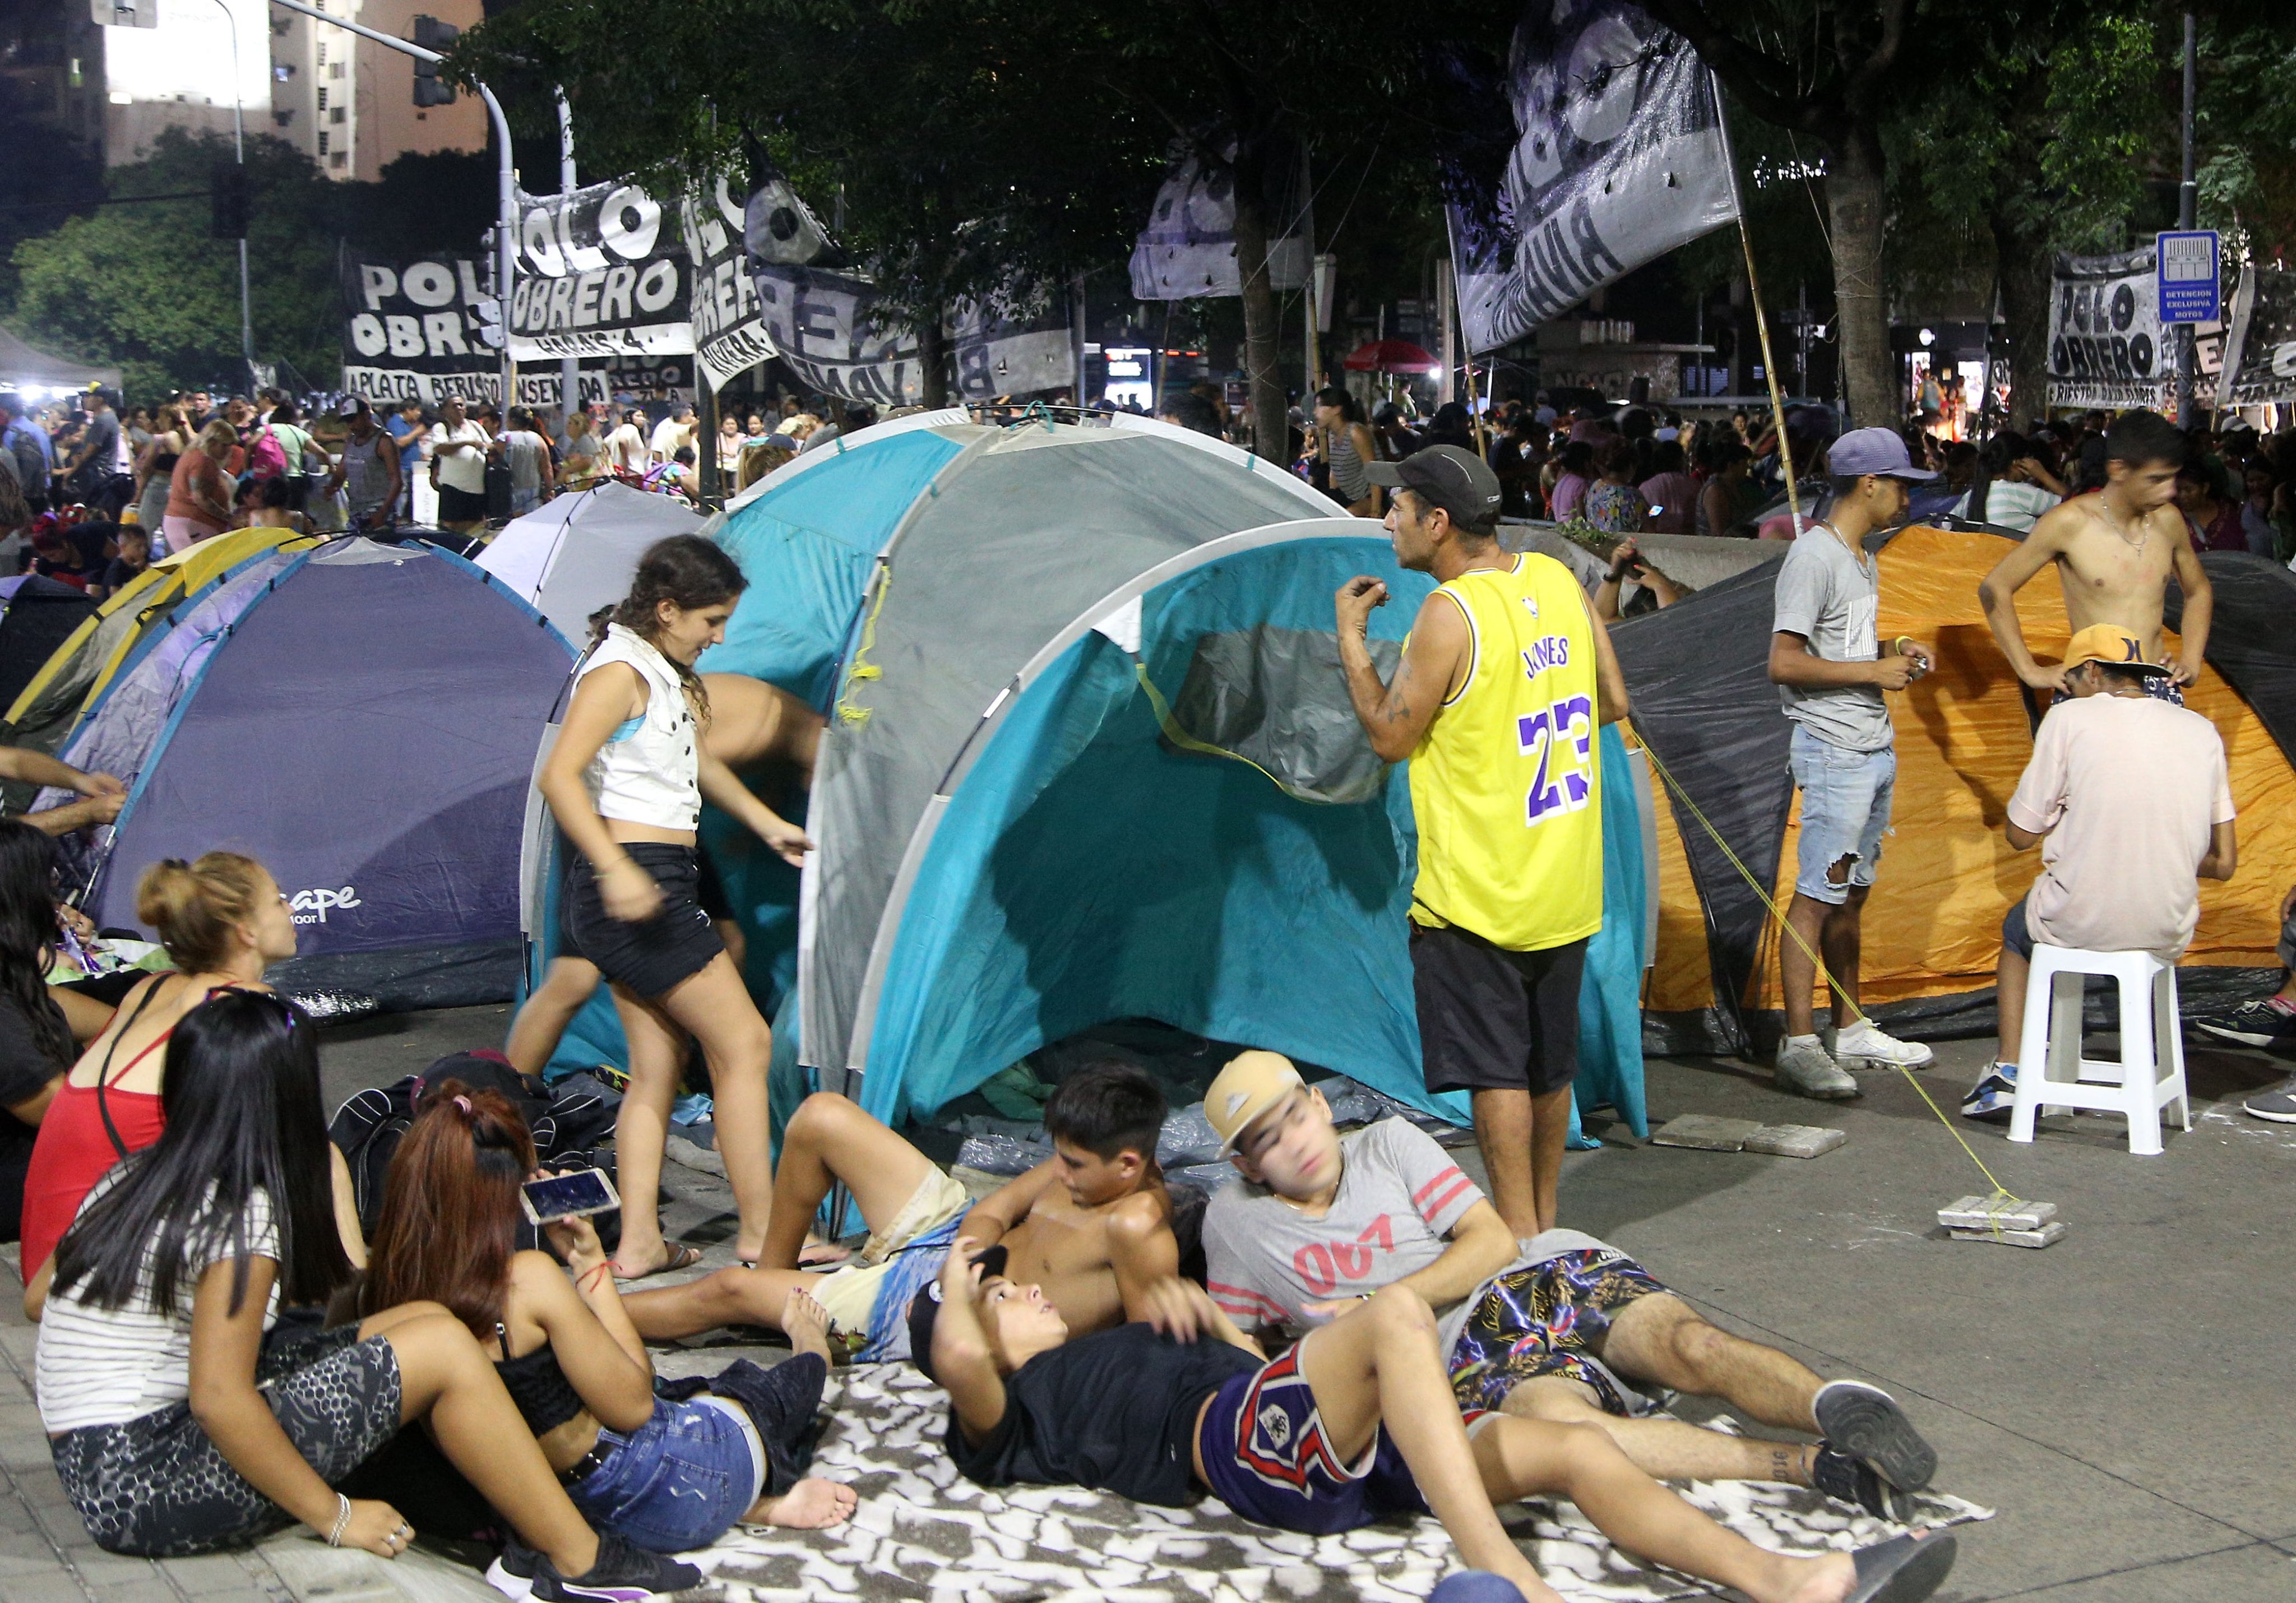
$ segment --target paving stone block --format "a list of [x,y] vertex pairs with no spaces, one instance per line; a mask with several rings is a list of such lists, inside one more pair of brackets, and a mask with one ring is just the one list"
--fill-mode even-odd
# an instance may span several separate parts
[[1718,1151],[1737,1151],[1743,1149],[1748,1139],[1763,1127],[1759,1121],[1691,1114],[1677,1116],[1653,1133],[1650,1139],[1652,1144]]
[[2058,1209],[2054,1203],[1989,1198],[1970,1195],[1938,1211],[1939,1223],[1951,1230],[1990,1232],[1997,1229],[2038,1232],[2057,1217]]
[[1744,1151],[1800,1158],[1814,1158],[1846,1143],[1847,1133],[1839,1129],[1793,1125],[1765,1125],[1745,1139]]
[[6,1583],[5,1596],[8,1603],[86,1603],[86,1594],[79,1583],[60,1566],[53,1566],[45,1574],[12,1578]]
[[155,1571],[148,1578],[129,1582],[92,1585],[88,1590],[94,1603],[181,1603],[181,1596]]
[[487,1583],[482,1574],[417,1548],[390,1561],[360,1550],[332,1548],[300,1529],[263,1542],[257,1550],[299,1603],[502,1603],[501,1595]]
[[168,1578],[185,1593],[198,1598],[229,1592],[261,1591],[253,1576],[236,1554],[218,1553],[189,1558],[158,1561]]

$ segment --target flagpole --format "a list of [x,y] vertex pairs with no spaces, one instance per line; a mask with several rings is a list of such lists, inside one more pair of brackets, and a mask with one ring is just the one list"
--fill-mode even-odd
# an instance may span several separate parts
[[1733,201],[1742,241],[1767,382],[1794,533],[1798,539],[1802,530],[1802,519],[1782,397],[1739,180],[1726,123],[1721,86],[1710,69],[1710,91],[1713,94],[1718,130],[1722,138]]

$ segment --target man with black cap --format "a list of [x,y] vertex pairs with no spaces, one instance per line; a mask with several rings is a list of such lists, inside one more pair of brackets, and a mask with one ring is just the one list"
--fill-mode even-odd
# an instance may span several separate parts
[[1430,1091],[1468,1090],[1496,1209],[1519,1239],[1554,1227],[1556,1190],[1576,1063],[1579,991],[1587,941],[1603,922],[1603,855],[1598,726],[1626,716],[1627,692],[1608,639],[1570,569],[1545,555],[1505,552],[1495,537],[1503,493],[1496,474],[1472,452],[1439,444],[1398,462],[1367,464],[1372,482],[1397,490],[1385,522],[1401,567],[1433,575],[1439,586],[1421,607],[1391,683],[1382,683],[1365,640],[1369,611],[1388,599],[1381,580],[1359,575],[1335,596],[1340,653],[1356,712],[1382,759],[1410,762],[1409,781],[1419,839],[1410,940],[1424,1067]]
[[[1801,806],[1797,879],[1779,949],[1786,1030],[1775,1066],[1779,1087],[1820,1099],[1842,1100],[1862,1094],[1848,1067],[1925,1067],[1935,1059],[1928,1046],[1891,1038],[1863,1017],[1857,1006],[1860,921],[1890,816],[1896,771],[1893,729],[1883,692],[1903,689],[1931,665],[1931,652],[1909,639],[1878,641],[1878,565],[1863,544],[1869,534],[1896,527],[1906,514],[1909,482],[1936,479],[1937,472],[1913,467],[1905,441],[1891,429],[1870,427],[1842,435],[1828,451],[1829,501],[1825,519],[1808,524],[1782,562],[1775,587],[1768,672],[1793,727],[1788,753]],[[1833,1027],[1821,1038],[1811,998],[1821,953],[1833,992]]]

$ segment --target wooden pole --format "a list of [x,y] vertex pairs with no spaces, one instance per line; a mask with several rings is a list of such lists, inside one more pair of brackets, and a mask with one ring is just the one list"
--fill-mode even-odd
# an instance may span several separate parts
[[1795,537],[1800,537],[1803,522],[1776,367],[1753,253],[1724,111],[1720,84],[1710,74],[1710,87],[1714,98],[1745,262]]

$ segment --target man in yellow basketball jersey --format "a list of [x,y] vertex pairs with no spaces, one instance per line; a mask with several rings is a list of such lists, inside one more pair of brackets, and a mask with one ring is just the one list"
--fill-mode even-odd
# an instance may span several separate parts
[[1555,1226],[1556,1190],[1576,1063],[1579,993],[1587,941],[1603,922],[1603,857],[1598,728],[1626,715],[1628,699],[1615,656],[1575,577],[1553,558],[1504,551],[1495,537],[1502,489],[1493,470],[1470,452],[1438,445],[1395,463],[1369,463],[1373,481],[1398,490],[1386,521],[1399,564],[1439,581],[1417,616],[1392,683],[1382,683],[1365,642],[1369,611],[1388,599],[1383,583],[1354,577],[1335,596],[1340,652],[1356,712],[1381,758],[1410,761],[1410,787],[1419,839],[1410,940],[1424,1071],[1430,1091],[1468,1090],[1494,1206],[1519,1239]]

